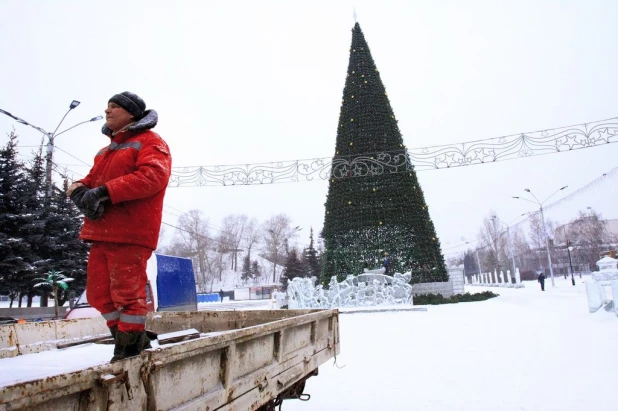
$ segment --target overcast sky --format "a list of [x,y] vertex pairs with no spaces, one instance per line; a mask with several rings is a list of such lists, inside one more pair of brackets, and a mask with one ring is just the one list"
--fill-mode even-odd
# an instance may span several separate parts
[[[0,80],[0,108],[52,132],[74,98],[82,104],[70,113],[61,129],[103,113],[110,96],[126,90],[139,94],[160,116],[156,130],[170,144],[174,166],[238,164],[332,156],[349,54],[354,7],[396,115],[406,144],[410,148],[469,141],[617,117],[618,1],[444,1],[223,1],[44,1],[0,0]],[[484,217],[492,210],[508,223],[535,205],[512,199],[529,187],[541,200],[566,184],[566,195],[617,166],[618,143],[589,149],[464,168],[419,172],[419,179],[446,255],[456,251],[461,239],[474,240]],[[299,241],[307,244],[309,227],[321,230],[328,182],[320,181],[259,186],[168,188],[164,221],[175,225],[178,213],[200,208],[216,228],[227,213],[243,213],[261,220],[282,212],[303,229]],[[96,152],[110,141],[99,132],[103,122],[85,124],[58,137],[54,159],[80,177],[86,174]],[[565,222],[590,205],[606,218],[618,218],[616,177],[548,212],[550,218]],[[41,140],[41,133],[0,115],[0,144],[6,144],[6,133],[14,128],[20,137],[20,153],[26,157]]]

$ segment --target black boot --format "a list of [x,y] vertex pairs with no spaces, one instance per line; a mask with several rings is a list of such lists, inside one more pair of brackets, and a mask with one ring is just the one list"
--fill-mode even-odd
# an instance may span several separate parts
[[122,351],[119,346],[117,342],[116,335],[117,337],[117,326],[111,326],[113,327],[109,327],[110,332],[115,343],[114,352],[114,358],[121,355],[122,353]]
[[116,331],[114,355],[111,361],[112,362],[139,355],[144,349],[151,348],[150,341],[147,336],[145,331],[136,331],[128,332]]

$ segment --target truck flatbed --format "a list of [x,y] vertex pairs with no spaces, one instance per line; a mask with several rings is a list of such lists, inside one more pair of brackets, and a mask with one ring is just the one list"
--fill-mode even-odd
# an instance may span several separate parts
[[[0,410],[31,409],[112,410],[263,410],[276,399],[299,396],[307,378],[317,374],[318,366],[339,353],[338,310],[258,310],[254,311],[238,311],[158,312],[149,314],[147,327],[160,334],[196,329],[199,333],[197,338],[163,345],[144,351],[141,355],[114,363],[109,363],[114,346],[87,342],[107,334],[103,319],[65,320],[41,323],[16,324],[0,327],[0,357],[0,370],[14,369],[16,373],[6,372],[0,378]],[[61,349],[69,342],[74,345]]]

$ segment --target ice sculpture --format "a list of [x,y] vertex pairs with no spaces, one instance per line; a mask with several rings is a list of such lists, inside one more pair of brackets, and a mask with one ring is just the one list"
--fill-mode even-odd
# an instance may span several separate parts
[[314,286],[313,280],[309,278],[294,278],[288,285],[287,291],[288,297],[288,307],[292,309],[341,307],[350,306],[367,306],[401,304],[412,304],[412,286],[408,284],[411,278],[411,273],[400,274],[396,273],[392,276],[384,275],[382,270],[375,270],[366,272],[357,276],[348,275],[346,279],[339,283],[335,277],[331,278],[328,290],[324,290],[322,285]]
[[618,296],[614,290],[618,291],[618,275],[617,260],[608,256],[606,256],[597,262],[599,270],[592,273],[591,279],[586,281],[586,290],[590,313],[594,313],[604,305],[610,302],[604,287],[610,286],[612,288],[613,308],[616,315],[618,316]]

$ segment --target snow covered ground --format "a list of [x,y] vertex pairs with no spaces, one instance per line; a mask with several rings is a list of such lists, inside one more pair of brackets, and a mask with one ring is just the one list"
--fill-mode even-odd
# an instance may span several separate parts
[[[305,392],[312,395],[309,403],[291,399],[283,404],[286,411],[323,409],[328,410],[454,410],[471,411],[494,410],[574,410],[617,409],[614,392],[617,367],[618,318],[603,310],[593,314],[588,313],[584,279],[577,279],[576,288],[567,280],[557,277],[555,289],[548,280],[544,293],[535,282],[526,283],[525,289],[491,289],[501,296],[487,301],[427,307],[427,311],[402,311],[342,313],[340,317],[341,355],[320,367],[319,376],[309,379]],[[60,359],[59,352],[53,352],[0,360],[0,369],[11,369],[11,375],[0,378],[0,387],[8,382],[80,368],[86,356],[93,365],[106,362],[111,356],[112,347],[93,344],[71,348],[74,358],[82,358],[74,363]],[[249,303],[232,302],[215,307],[243,309],[269,308],[267,300]],[[200,304],[200,309],[213,309],[217,303]],[[479,287],[469,287],[467,291],[476,292],[486,290]]]
[[[331,410],[422,410],[426,411],[453,410],[471,411],[494,410],[575,410],[618,409],[615,392],[618,367],[618,317],[603,310],[590,315],[587,306],[584,279],[576,279],[576,288],[562,278],[556,278],[556,288],[547,280],[545,293],[535,282],[526,283],[525,289],[491,289],[501,296],[487,301],[427,307],[427,312],[395,312],[340,315],[341,351],[335,367],[332,360],[320,367],[319,375],[308,380],[305,392],[311,394],[311,401],[288,400],[283,407],[288,411],[326,409]],[[470,286],[466,291],[477,292],[484,289]]]

